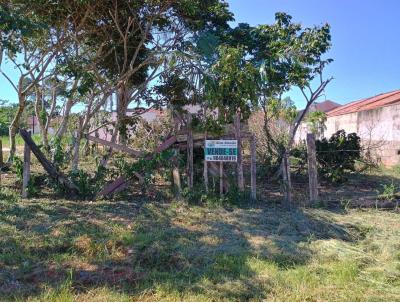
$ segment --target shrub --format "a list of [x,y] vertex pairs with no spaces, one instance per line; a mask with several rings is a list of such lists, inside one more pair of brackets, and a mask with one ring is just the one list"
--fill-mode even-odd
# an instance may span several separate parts
[[[334,183],[339,183],[346,180],[345,173],[348,171],[355,171],[355,165],[356,161],[361,159],[361,151],[360,138],[354,133],[347,134],[343,129],[334,134],[328,139],[324,138],[320,140],[316,140],[317,162],[319,175]],[[305,144],[301,144],[291,150],[291,156],[296,159],[296,167],[298,168],[298,172],[307,171],[307,150]]]
[[52,160],[54,164],[57,168],[61,168],[65,165],[66,161],[66,156],[62,140],[57,136],[56,136],[51,140],[50,144],[52,159]]
[[23,162],[20,157],[15,156],[13,160],[13,164],[15,171],[17,179],[20,182],[22,182],[23,176]]
[[393,181],[389,184],[381,184],[382,190],[381,192],[378,191],[383,199],[391,202],[395,200],[397,188]]
[[331,181],[336,183],[346,181],[345,172],[348,171],[355,171],[355,162],[361,158],[361,152],[360,137],[355,133],[346,134],[345,130],[339,130],[328,140],[325,138],[316,141],[317,158],[320,174]]

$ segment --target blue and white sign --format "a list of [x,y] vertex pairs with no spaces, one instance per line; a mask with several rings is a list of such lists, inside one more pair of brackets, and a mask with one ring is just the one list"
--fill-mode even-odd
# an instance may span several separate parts
[[233,162],[237,162],[237,157],[238,151],[237,144],[237,140],[205,140],[205,161],[212,161]]

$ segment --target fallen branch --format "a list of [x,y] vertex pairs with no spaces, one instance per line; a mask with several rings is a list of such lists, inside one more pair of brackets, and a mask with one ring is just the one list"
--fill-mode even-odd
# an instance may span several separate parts
[[20,134],[23,139],[48,174],[61,185],[75,194],[79,193],[78,187],[72,182],[49,161],[34,142],[28,132],[24,129],[20,129]]
[[128,146],[115,143],[105,140],[89,135],[85,135],[86,139],[90,140],[90,141],[98,143],[103,145],[108,146],[118,151],[120,151],[128,154],[134,157],[140,157],[144,155],[144,153],[140,151],[137,151],[128,147]]

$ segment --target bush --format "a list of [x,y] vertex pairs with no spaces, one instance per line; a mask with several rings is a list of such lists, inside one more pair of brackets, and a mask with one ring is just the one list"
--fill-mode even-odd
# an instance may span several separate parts
[[317,158],[320,174],[329,180],[336,183],[342,182],[346,180],[345,173],[347,171],[355,171],[355,162],[361,158],[361,152],[360,137],[355,133],[346,134],[345,130],[339,130],[328,140],[325,138],[316,141]]
[[23,161],[17,156],[15,156],[13,160],[13,166],[16,174],[17,180],[17,181],[22,182],[23,176]]
[[[324,138],[320,140],[316,140],[317,162],[319,175],[334,183],[340,183],[346,180],[345,173],[349,171],[355,171],[355,165],[356,161],[361,159],[361,151],[360,138],[354,133],[347,134],[343,129],[334,134],[328,139]],[[301,144],[291,150],[291,156],[295,158],[295,166],[298,168],[298,172],[307,171],[307,149],[305,144]]]

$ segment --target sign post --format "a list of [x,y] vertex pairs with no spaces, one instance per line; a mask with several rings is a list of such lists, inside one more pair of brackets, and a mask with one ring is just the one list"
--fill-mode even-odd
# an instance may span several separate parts
[[208,162],[219,162],[220,194],[222,198],[223,194],[224,188],[223,166],[223,162],[237,162],[238,150],[238,145],[237,140],[205,140],[205,164]]
[[213,162],[237,162],[238,152],[238,147],[237,140],[205,140],[205,160]]

